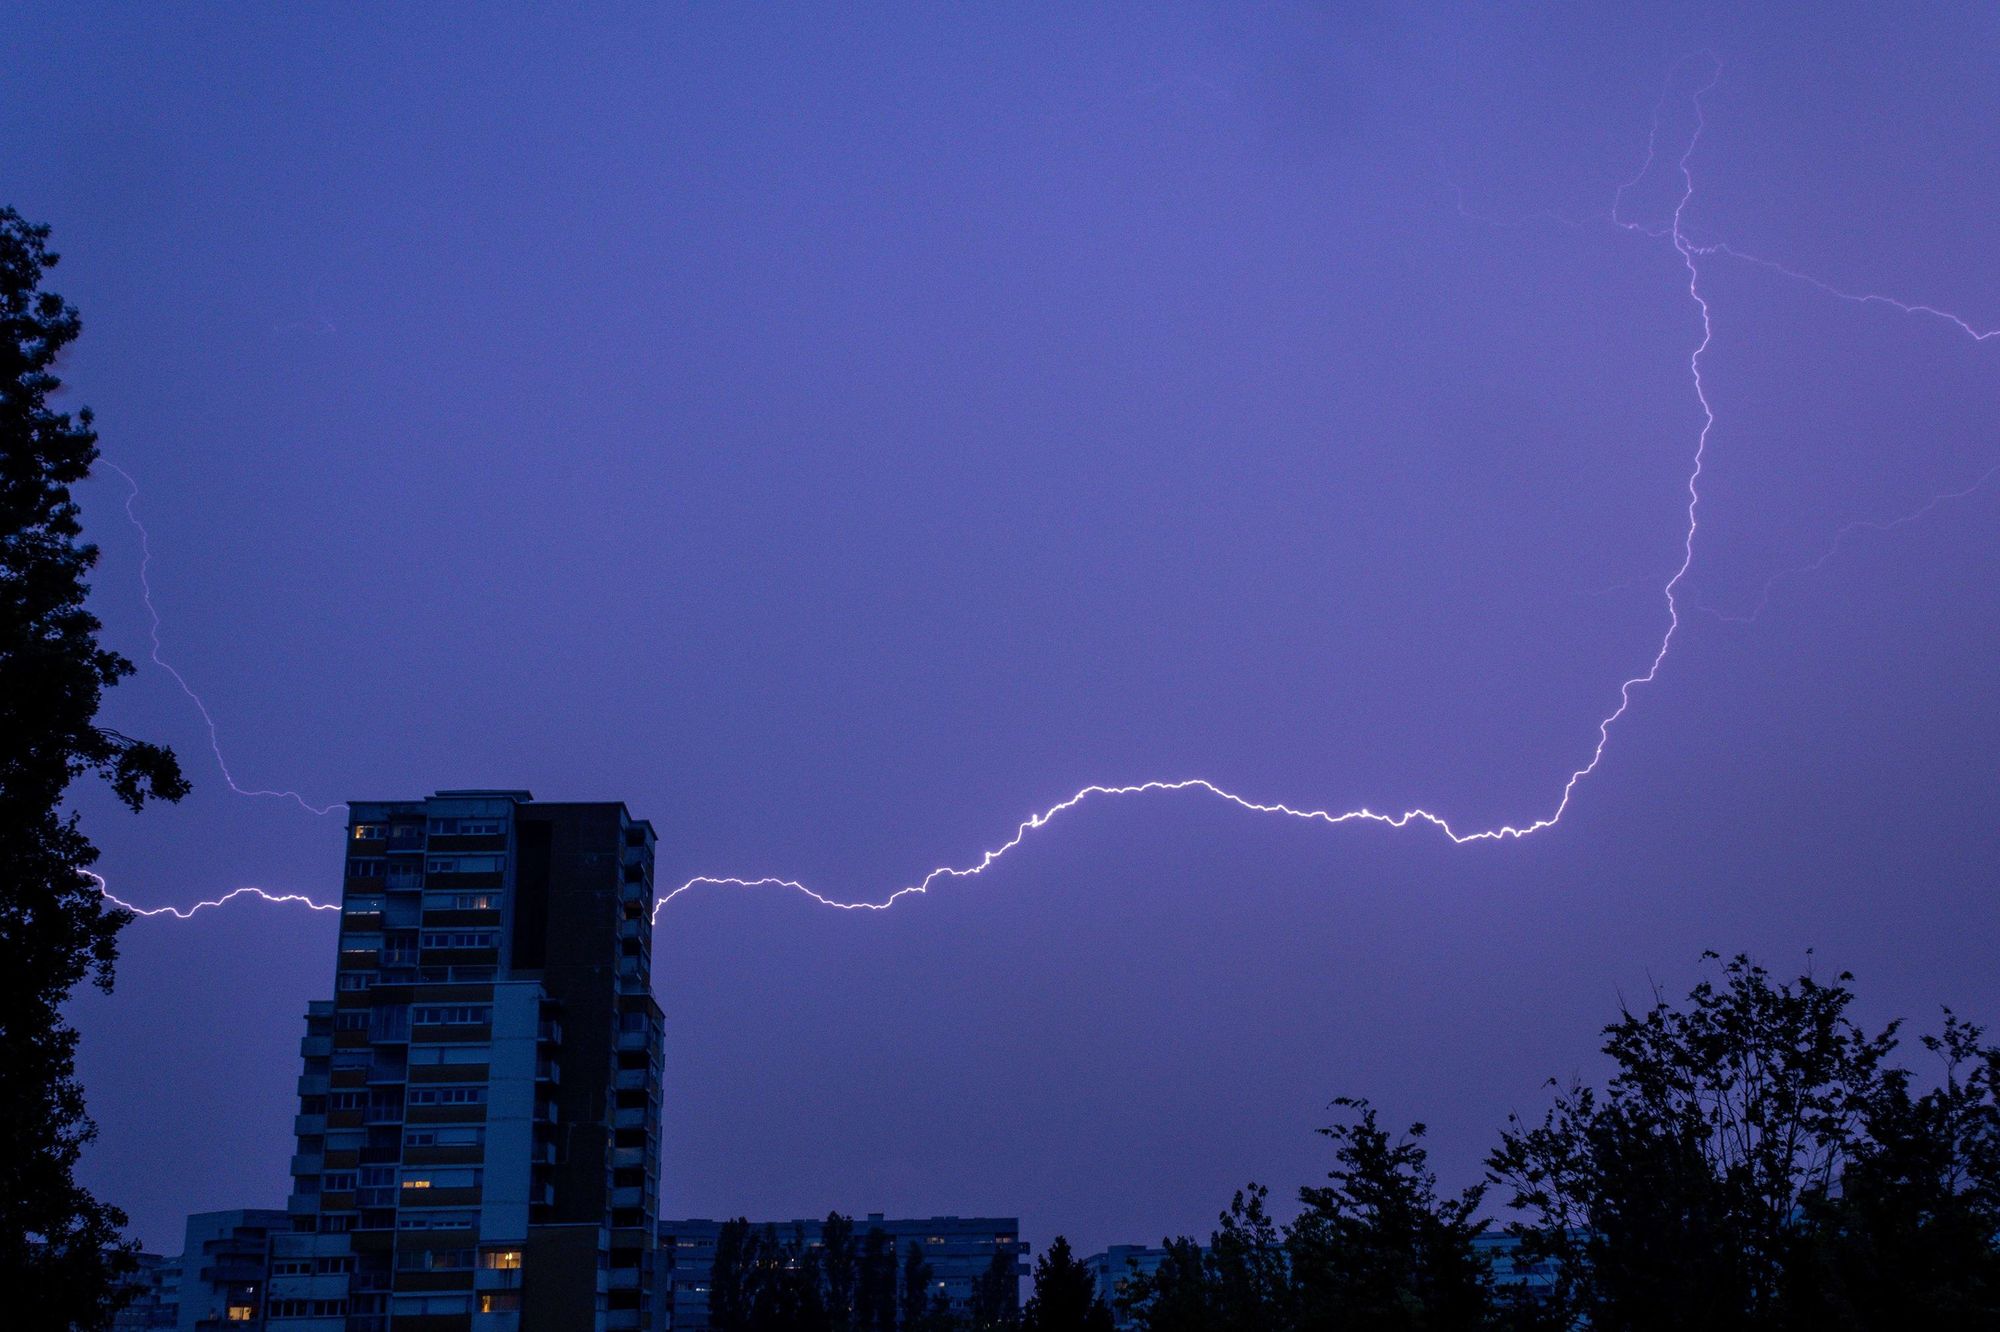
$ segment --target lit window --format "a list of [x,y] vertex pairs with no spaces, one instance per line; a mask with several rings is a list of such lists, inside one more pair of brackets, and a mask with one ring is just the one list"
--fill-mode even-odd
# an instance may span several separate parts
[[249,1322],[255,1320],[255,1307],[247,1304],[231,1304],[226,1307],[226,1315],[227,1321],[236,1322]]
[[487,1269],[504,1270],[519,1270],[522,1265],[522,1251],[515,1249],[507,1250],[489,1250],[483,1254],[483,1264]]
[[503,1291],[479,1292],[479,1312],[485,1314],[517,1311],[521,1308],[519,1291],[507,1290]]

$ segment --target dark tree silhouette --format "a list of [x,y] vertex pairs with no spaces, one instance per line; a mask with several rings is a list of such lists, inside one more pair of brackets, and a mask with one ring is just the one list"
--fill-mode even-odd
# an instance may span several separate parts
[[852,1220],[832,1211],[822,1225],[820,1266],[823,1276],[828,1326],[836,1332],[848,1332],[856,1326],[854,1314],[854,1291],[856,1276],[856,1253]]
[[1832,1330],[1916,1326],[1943,1332],[1968,1332],[2000,1326],[2000,1081],[2000,1050],[1983,1044],[1983,1031],[1946,1010],[1942,1032],[1920,1041],[1942,1063],[1942,1077],[1932,1089],[1913,1096],[1909,1071],[1890,1069],[1864,1112],[1866,1133],[1855,1145],[1836,1197],[1811,1208],[1804,1258],[1787,1290],[1792,1324]]
[[1112,1312],[1096,1291],[1095,1283],[1088,1269],[1074,1255],[1066,1238],[1058,1235],[1037,1261],[1033,1272],[1034,1290],[1023,1314],[1022,1325],[1025,1332],[1113,1332]]
[[1301,1213],[1287,1231],[1286,1243],[1301,1332],[1327,1332],[1360,1326],[1385,1332],[1441,1332],[1482,1327],[1488,1320],[1492,1304],[1488,1267],[1473,1245],[1486,1223],[1475,1218],[1483,1191],[1475,1186],[1456,1198],[1440,1198],[1421,1143],[1425,1128],[1419,1123],[1395,1141],[1379,1125],[1376,1111],[1365,1101],[1342,1098],[1334,1104],[1355,1113],[1356,1119],[1319,1130],[1337,1146],[1329,1185],[1300,1189]]
[[756,1267],[758,1240],[746,1218],[724,1222],[720,1229],[709,1277],[709,1321],[714,1332],[748,1332],[754,1301],[754,1271]]
[[871,1227],[861,1242],[857,1264],[854,1311],[854,1325],[858,1332],[895,1332],[897,1310],[896,1255],[888,1234],[878,1227]]
[[1203,1250],[1191,1237],[1164,1239],[1164,1255],[1158,1267],[1150,1274],[1133,1274],[1123,1280],[1118,1310],[1145,1332],[1211,1332],[1226,1325],[1218,1312]]
[[1018,1321],[1018,1289],[1017,1260],[1012,1244],[998,1245],[988,1268],[975,1283],[969,1313],[971,1332],[993,1332],[1015,1326]]
[[1539,1126],[1513,1121],[1489,1159],[1489,1174],[1531,1220],[1516,1227],[1531,1254],[1556,1258],[1559,1273],[1550,1312],[1559,1326],[1584,1320],[1597,1329],[1744,1329],[1785,1327],[1806,1241],[1864,1140],[1870,1106],[1880,1104],[1895,1028],[1869,1036],[1846,1015],[1852,999],[1845,974],[1829,986],[1810,976],[1775,986],[1763,969],[1740,956],[1724,964],[1721,985],[1704,979],[1679,1008],[1658,997],[1645,1012],[1626,1012],[1604,1032],[1617,1071],[1601,1094],[1581,1085],[1561,1093]]
[[98,859],[75,814],[63,813],[65,793],[76,778],[95,774],[134,811],[150,798],[178,800],[187,788],[172,752],[95,725],[103,691],[133,671],[131,662],[98,644],[99,621],[83,607],[96,547],[84,543],[70,487],[86,478],[98,455],[90,413],[55,412],[46,400],[61,384],[50,368],[81,328],[75,309],[40,284],[58,257],[46,249],[47,227],[28,225],[13,209],[0,209],[0,563],[0,821],[0,1158],[0,1283],[15,1327],[96,1328],[108,1323],[129,1258],[118,1237],[125,1216],[78,1185],[73,1168],[94,1132],[74,1070],[76,1034],[62,1019],[61,1004],[85,979],[110,990],[118,932],[130,914],[109,908],[83,870]]

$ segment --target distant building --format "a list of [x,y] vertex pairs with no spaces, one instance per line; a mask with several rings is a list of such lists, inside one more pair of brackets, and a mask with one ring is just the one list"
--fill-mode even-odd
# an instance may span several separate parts
[[[1014,1255],[1016,1278],[1026,1274],[1027,1243],[1020,1241],[1017,1217],[937,1217],[918,1219],[886,1219],[881,1213],[872,1213],[853,1221],[857,1244],[872,1230],[881,1230],[893,1243],[899,1270],[912,1244],[918,1245],[932,1272],[933,1289],[944,1294],[954,1311],[964,1313],[970,1306],[976,1284],[991,1268],[996,1251]],[[661,1283],[668,1290],[669,1316],[660,1326],[673,1332],[708,1332],[709,1286],[722,1222],[706,1219],[660,1221]],[[751,1223],[760,1231],[768,1223],[783,1243],[801,1235],[808,1246],[821,1243],[823,1218]],[[1008,1288],[1018,1305],[1018,1285]]]
[[132,1295],[113,1317],[112,1332],[155,1332],[176,1327],[178,1318],[179,1259],[148,1253],[135,1254],[136,1267],[123,1283]]
[[1115,1326],[1122,1329],[1134,1326],[1136,1321],[1123,1309],[1122,1303],[1133,1280],[1140,1277],[1150,1278],[1159,1270],[1167,1255],[1167,1249],[1160,1247],[1125,1245],[1115,1245],[1081,1260],[1095,1281],[1097,1293],[1113,1312]]
[[272,1236],[289,1228],[291,1218],[283,1210],[257,1209],[199,1213],[188,1217],[176,1289],[174,1326],[183,1332],[253,1332],[264,1327],[267,1314],[267,1275]]
[[[1517,1295],[1536,1302],[1547,1299],[1552,1292],[1556,1266],[1549,1260],[1528,1260],[1519,1256],[1520,1240],[1503,1232],[1490,1229],[1473,1239],[1474,1252],[1484,1257],[1490,1265],[1497,1291]],[[1136,1322],[1120,1305],[1135,1277],[1152,1277],[1166,1260],[1167,1250],[1159,1247],[1120,1245],[1086,1257],[1083,1262],[1092,1275],[1099,1295],[1113,1311],[1115,1325],[1121,1329],[1133,1327]]]
[[268,1313],[274,1332],[634,1332],[652,1326],[663,1021],[650,982],[654,831],[617,803],[536,803],[526,791],[443,791],[425,800],[350,804],[334,998],[308,1006],[288,1230],[274,1244]]
[[1537,1302],[1548,1299],[1553,1293],[1556,1272],[1555,1262],[1547,1259],[1531,1260],[1520,1256],[1520,1239],[1502,1231],[1490,1229],[1473,1240],[1475,1251],[1484,1255],[1490,1264],[1496,1288],[1504,1293],[1513,1293]]

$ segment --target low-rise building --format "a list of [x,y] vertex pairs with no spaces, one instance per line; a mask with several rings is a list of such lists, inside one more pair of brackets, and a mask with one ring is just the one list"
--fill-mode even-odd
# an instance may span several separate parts
[[112,1332],[156,1332],[177,1327],[180,1258],[142,1252],[134,1255],[135,1265],[122,1284],[131,1294],[114,1315],[111,1325]]
[[181,1332],[255,1332],[265,1326],[271,1235],[290,1228],[288,1213],[273,1209],[243,1209],[195,1214],[188,1218],[177,1286],[175,1327]]
[[[933,1291],[943,1296],[956,1314],[970,1309],[978,1282],[991,1270],[997,1252],[1013,1256],[1016,1281],[1027,1272],[1028,1245],[1019,1239],[1018,1217],[944,1217],[893,1219],[872,1212],[853,1221],[854,1239],[861,1243],[871,1231],[881,1231],[893,1247],[899,1269],[911,1247],[916,1245],[930,1268]],[[710,1218],[660,1222],[660,1279],[668,1290],[662,1327],[673,1332],[708,1332],[710,1284],[722,1222]],[[781,1243],[799,1241],[810,1247],[821,1244],[824,1218],[750,1223],[757,1231],[769,1226]],[[1006,1292],[1018,1308],[1018,1284],[1010,1284]]]

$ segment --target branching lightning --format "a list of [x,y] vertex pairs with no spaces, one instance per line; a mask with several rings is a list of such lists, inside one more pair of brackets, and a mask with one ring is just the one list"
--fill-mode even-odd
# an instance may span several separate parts
[[[1598,722],[1596,740],[1587,760],[1569,774],[1550,813],[1529,822],[1460,831],[1444,816],[1419,807],[1392,814],[1365,807],[1336,811],[1254,800],[1200,778],[1086,786],[1021,822],[1010,837],[965,866],[942,865],[879,900],[843,900],[825,895],[802,882],[780,877],[695,876],[659,897],[653,919],[674,899],[698,887],[784,888],[838,910],[884,911],[906,896],[927,893],[934,883],[976,878],[1060,816],[1095,799],[1193,791],[1253,813],[1332,825],[1367,823],[1396,829],[1425,824],[1456,844],[1518,840],[1555,826],[1564,817],[1578,788],[1602,765],[1613,728],[1632,707],[1635,691],[1657,681],[1682,624],[1681,588],[1693,564],[1706,453],[1717,419],[1703,374],[1703,360],[1714,339],[1713,314],[1702,288],[1701,259],[1717,256],[1763,266],[1851,304],[1876,304],[1947,321],[1979,343],[2000,335],[2000,329],[1983,329],[1944,309],[1876,294],[1849,291],[1802,272],[1718,242],[1690,240],[1685,219],[1696,190],[1691,162],[1706,126],[1702,100],[1720,77],[1720,63],[1708,54],[1711,72],[1691,96],[1695,125],[1676,164],[1681,190],[1665,225],[1645,225],[1620,216],[1625,194],[1645,179],[1656,165],[1662,111],[1672,91],[1673,76],[1655,111],[1644,160],[1637,174],[1617,187],[1607,219],[1621,229],[1671,244],[1686,274],[1686,291],[1698,314],[1701,334],[1686,357],[1693,395],[1702,415],[1687,476],[1682,558],[1662,587],[1667,622],[1646,669],[1619,684],[1617,705]],[[340,806],[315,807],[291,791],[245,791],[230,778],[209,711],[185,680],[159,656],[159,627],[142,558],[141,577],[153,623],[153,660],[177,680],[207,721],[212,747],[231,789],[239,794],[285,797],[318,814]],[[299,894],[275,895],[256,888],[243,888],[187,908],[137,908],[105,892],[106,898],[140,915],[185,918],[243,895],[329,912],[339,908]],[[1885,523],[1851,523],[1835,535],[1833,546],[1815,564],[1775,574],[1765,591],[1782,578],[1823,566],[1851,530],[1889,530],[1917,520],[1939,504],[1972,494],[2000,471],[1998,464],[1967,489],[1936,497],[1921,510]],[[135,526],[136,482],[115,465],[132,489],[125,508]],[[1582,224],[1547,213],[1570,227]],[[84,871],[103,889],[103,879]]]
[[1892,519],[1851,521],[1838,528],[1824,551],[1811,562],[1781,570],[1770,576],[1764,583],[1758,600],[1749,611],[1740,613],[1725,612],[1703,604],[1696,607],[1723,622],[1743,624],[1754,623],[1768,607],[1778,583],[1820,571],[1839,553],[1847,537],[1857,532],[1887,533],[1916,522],[1945,504],[1969,498],[1984,488],[2000,471],[2000,463],[1989,468],[1969,485],[1957,490],[1936,494],[1918,508]]
[[155,604],[150,579],[151,552],[149,532],[137,515],[136,506],[140,491],[135,478],[116,463],[100,458],[102,465],[123,478],[129,489],[123,508],[127,518],[139,534],[141,551],[138,575],[144,604],[149,615],[150,659],[173,679],[199,712],[205,724],[214,758],[230,790],[240,796],[288,799],[312,814],[323,815],[346,806],[340,803],[316,807],[292,790],[248,789],[238,785],[231,772],[220,743],[217,723],[204,701],[178,669],[163,658],[161,642],[161,617]]

